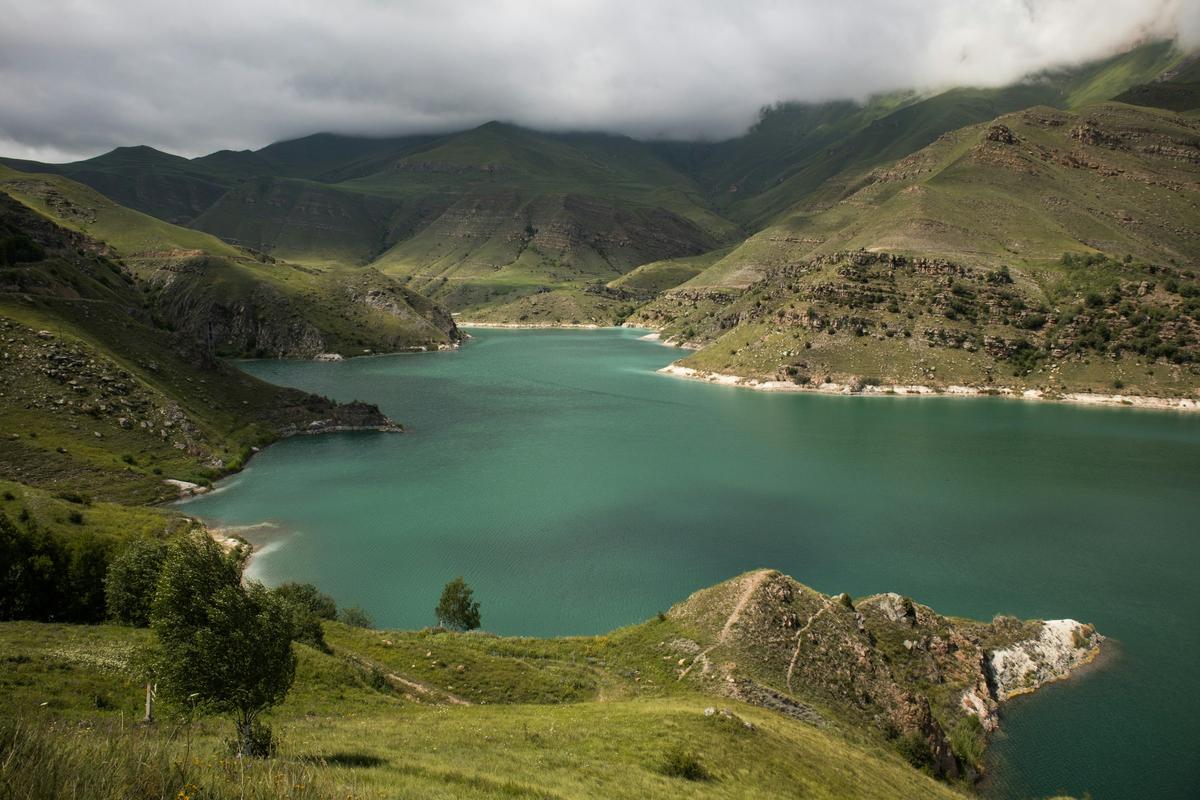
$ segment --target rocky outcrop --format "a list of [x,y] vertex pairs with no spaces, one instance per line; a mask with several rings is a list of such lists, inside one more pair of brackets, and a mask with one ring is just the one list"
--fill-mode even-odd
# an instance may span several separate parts
[[329,404],[320,418],[303,420],[287,425],[280,430],[280,435],[284,437],[339,432],[359,431],[402,432],[403,427],[386,416],[374,405],[356,401],[344,404]]
[[1003,701],[1015,696],[1031,692],[1047,683],[1068,677],[1071,670],[1094,659],[1103,640],[1092,625],[1069,619],[1044,621],[1037,636],[1015,643],[1010,647],[991,652],[986,663],[992,689],[997,700]]
[[905,742],[904,750],[919,742],[935,772],[949,776],[971,775],[979,766],[953,750],[951,733],[977,719],[979,735],[999,727],[999,705],[1014,695],[1068,675],[1070,670],[1096,656],[1102,639],[1092,627],[1068,620],[1045,622],[999,617],[988,623],[944,617],[911,599],[891,592],[853,601],[847,595],[825,596],[775,571],[761,570],[696,593],[669,613],[691,636],[662,645],[678,665],[678,679],[702,683],[706,689],[823,725],[828,713],[874,728],[885,738]]

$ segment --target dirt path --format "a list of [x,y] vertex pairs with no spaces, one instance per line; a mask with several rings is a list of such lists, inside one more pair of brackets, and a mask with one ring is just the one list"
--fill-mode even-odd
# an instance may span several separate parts
[[390,671],[367,659],[352,653],[343,653],[347,658],[361,668],[368,671],[378,670],[392,687],[412,692],[408,696],[416,702],[420,702],[422,698],[434,702],[447,703],[453,705],[472,705],[471,702],[448,691],[431,686]]
[[740,619],[741,615],[752,596],[771,574],[771,570],[759,570],[751,576],[745,589],[723,627],[718,638],[718,644],[723,643],[728,639],[733,627]]
[[822,614],[829,610],[832,606],[831,602],[826,601],[822,608],[810,616],[805,625],[799,629],[796,635],[796,645],[787,671],[786,684],[789,692],[793,691],[792,684],[793,675],[794,671],[802,645],[802,636]]
[[693,660],[691,664],[679,674],[678,680],[685,678],[697,664],[702,664],[702,674],[708,672],[710,668],[708,654],[714,649],[727,641],[732,632],[734,626],[739,620],[745,608],[755,593],[771,574],[772,570],[759,570],[748,577],[746,584],[733,609],[723,626],[715,643],[702,650]]

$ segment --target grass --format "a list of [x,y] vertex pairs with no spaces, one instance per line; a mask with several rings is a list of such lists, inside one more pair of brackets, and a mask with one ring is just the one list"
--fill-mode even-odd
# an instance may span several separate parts
[[[736,702],[716,700],[741,721],[704,713],[714,700],[680,686],[580,697],[564,692],[561,667],[575,657],[577,666],[606,676],[599,684],[635,688],[655,677],[649,662],[662,660],[642,649],[671,623],[652,622],[603,637],[559,640],[499,639],[479,635],[355,630],[329,623],[326,634],[336,653],[328,656],[300,645],[296,684],[286,702],[270,716],[282,746],[276,759],[245,763],[245,778],[225,750],[230,724],[221,719],[200,719],[188,729],[165,707],[154,727],[133,727],[144,695],[140,680],[129,673],[135,650],[150,639],[145,631],[108,626],[87,627],[20,623],[0,623],[0,646],[7,664],[0,674],[0,755],[5,779],[29,798],[69,795],[72,787],[90,797],[172,797],[180,788],[194,798],[233,796],[245,784],[248,797],[554,797],[724,797],[801,796],[823,798],[959,797],[955,791],[914,771],[888,750]],[[490,691],[495,702],[458,706],[409,701],[390,688],[376,689],[349,655],[403,665],[412,678],[435,680],[437,667],[415,672],[407,667],[431,648],[445,663],[470,662],[462,687]],[[710,778],[700,781],[663,774],[663,763],[680,749],[693,755]],[[636,661],[644,666],[639,682],[625,675]],[[495,686],[512,686],[508,700]]]
[[[120,541],[135,538],[170,538],[187,529],[190,523],[180,515],[157,508],[125,505],[116,503],[93,501],[90,497],[73,492],[52,493],[9,481],[0,480],[0,511],[12,521],[27,516],[43,531],[66,537],[91,534],[105,540]],[[74,513],[80,515],[81,521],[77,524],[70,519]]]
[[[1194,259],[1200,252],[1200,238],[1178,221],[1196,218],[1190,193],[1167,187],[1185,184],[1194,171],[1187,161],[1159,156],[1164,143],[1187,140],[1189,128],[1171,113],[1106,103],[1072,114],[1040,108],[996,120],[1016,138],[1008,144],[989,141],[991,125],[964,129],[947,136],[864,185],[844,202],[821,213],[800,212],[746,241],[690,281],[636,311],[630,319],[674,337],[709,345],[682,363],[700,369],[776,380],[796,373],[845,383],[872,376],[888,383],[945,386],[952,383],[1068,391],[1110,391],[1117,381],[1128,394],[1187,396],[1197,387],[1194,346],[1197,341]],[[854,251],[949,260],[915,269],[854,268]],[[1077,132],[1098,129],[1117,144],[1079,144]],[[1032,358],[1015,357],[1022,346]]]

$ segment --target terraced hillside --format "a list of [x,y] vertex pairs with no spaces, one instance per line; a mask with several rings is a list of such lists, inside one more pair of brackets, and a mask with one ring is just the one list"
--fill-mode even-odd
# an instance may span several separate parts
[[745,242],[701,274],[637,311],[631,319],[704,350],[681,363],[703,370],[802,383],[965,384],[1063,392],[1083,390],[1190,396],[1196,388],[1200,333],[1196,263],[1200,260],[1200,125],[1179,113],[1102,103],[1074,113],[1038,107],[949,134],[914,155],[864,176],[857,190],[826,211],[798,210]]
[[133,270],[108,256],[109,248],[75,230],[64,228],[0,193],[0,358],[5,382],[0,394],[0,476],[23,484],[67,493],[72,497],[144,502],[177,495],[179,490],[163,483],[167,478],[200,484],[239,467],[255,448],[288,434],[346,427],[391,428],[393,424],[374,407],[362,404],[338,405],[325,399],[261,382],[218,360],[212,347],[185,327],[176,327],[150,299],[154,288]]
[[[905,598],[887,594],[859,601],[822,595],[765,569],[700,592],[656,619],[596,637],[533,639],[440,631],[377,631],[324,623],[328,652],[299,643],[295,687],[270,720],[283,744],[278,757],[257,763],[229,763],[222,754],[223,719],[202,719],[184,736],[169,737],[176,709],[159,708],[160,723],[131,729],[121,721],[139,716],[144,697],[138,663],[151,638],[143,629],[3,622],[0,634],[9,667],[0,676],[0,711],[23,728],[0,728],[0,752],[15,783],[95,774],[88,759],[106,764],[92,796],[115,796],[136,780],[172,793],[175,785],[193,784],[195,792],[216,796],[240,782],[251,790],[282,775],[298,797],[674,797],[963,798],[995,718],[998,688],[1031,689],[1094,657],[1101,639],[1090,627],[1069,621],[1046,623],[1000,618],[989,624],[947,619]],[[1000,669],[994,687],[981,677],[984,662]],[[193,759],[171,769],[186,747]]]

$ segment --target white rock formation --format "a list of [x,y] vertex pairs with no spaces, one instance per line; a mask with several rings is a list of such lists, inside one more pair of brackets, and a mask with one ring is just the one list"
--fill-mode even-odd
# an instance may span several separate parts
[[1098,634],[1093,626],[1068,619],[1044,621],[1039,636],[1018,643],[1009,648],[994,651],[990,654],[989,663],[994,683],[996,699],[1002,702],[1014,696],[1033,691],[1044,684],[1067,677],[1071,670],[1092,660],[1098,652],[1103,637]]

